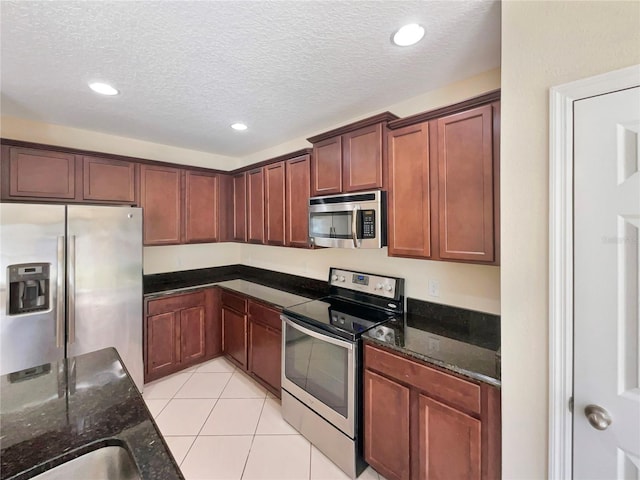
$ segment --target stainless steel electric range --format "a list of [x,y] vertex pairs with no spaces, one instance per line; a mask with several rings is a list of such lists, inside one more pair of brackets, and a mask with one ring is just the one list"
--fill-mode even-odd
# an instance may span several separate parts
[[287,421],[352,478],[356,478],[366,466],[363,457],[362,386],[362,333],[394,319],[402,318],[404,311],[404,279],[341,269],[331,267],[329,276],[330,296],[307,302],[285,309],[281,316],[283,323],[282,388],[282,416]]

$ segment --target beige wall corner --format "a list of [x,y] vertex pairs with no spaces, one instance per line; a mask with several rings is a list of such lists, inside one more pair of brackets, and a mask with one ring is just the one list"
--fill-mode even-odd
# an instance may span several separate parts
[[65,126],[40,122],[2,115],[0,119],[0,136],[4,138],[92,151],[103,153],[108,153],[193,166],[225,170],[231,170],[237,168],[238,160],[234,158],[193,150],[92,131]]
[[542,2],[505,1],[502,5],[502,91],[501,158],[502,337],[503,479],[541,479],[547,477],[548,443],[548,168],[549,87],[640,63],[640,2]]

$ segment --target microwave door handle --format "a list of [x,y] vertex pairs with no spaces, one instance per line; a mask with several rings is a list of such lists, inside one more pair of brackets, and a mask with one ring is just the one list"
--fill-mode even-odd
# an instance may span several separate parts
[[359,248],[358,244],[357,231],[357,213],[359,209],[359,205],[355,205],[353,208],[352,223],[352,236],[353,244],[354,248]]

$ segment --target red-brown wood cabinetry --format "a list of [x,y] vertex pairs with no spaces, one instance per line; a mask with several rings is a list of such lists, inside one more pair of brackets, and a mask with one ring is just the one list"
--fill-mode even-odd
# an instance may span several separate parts
[[181,294],[173,294],[145,300],[145,319],[143,327],[143,348],[146,383],[221,354],[221,345],[219,292],[217,288],[209,288]]
[[220,207],[218,196],[219,191],[217,174],[193,171],[186,171],[185,178],[184,214],[185,218],[185,243],[217,242],[219,238],[219,211]]
[[[499,102],[495,101],[432,118],[425,114],[416,116],[428,120],[407,125],[407,119],[391,123],[388,135],[389,194],[388,213],[389,255],[476,263],[499,264]],[[496,95],[487,95],[487,102]]]
[[[265,243],[272,245],[285,245],[286,218],[285,211],[285,191],[286,165],[283,161],[264,166],[265,217]],[[299,201],[304,199],[297,199]]]
[[342,136],[343,189],[344,193],[383,188],[383,124],[379,123],[351,132],[347,133]]
[[247,190],[247,176],[245,172],[233,176],[233,229],[232,240],[240,242],[247,242],[247,206],[246,202]]
[[265,203],[264,186],[264,172],[262,168],[252,170],[247,173],[247,223],[248,227],[247,240],[250,243],[264,243],[265,234],[264,207]]
[[311,192],[312,196],[333,194],[342,192],[342,138],[339,136],[324,140],[314,144],[312,159],[312,187]]
[[75,154],[68,153],[3,145],[2,149],[3,165],[3,199],[68,201],[77,199],[81,186],[77,185],[76,169],[81,168],[77,164]]
[[141,205],[143,209],[144,226],[143,241],[144,245],[155,245],[178,244],[182,242],[182,201],[181,170],[175,168],[147,165],[142,165],[140,171],[141,179],[140,183],[141,199]]
[[115,202],[132,205],[137,204],[136,187],[138,165],[132,162],[88,156],[82,156],[83,180],[82,199],[86,201],[105,202]]
[[489,385],[471,381],[371,344],[365,344],[364,363],[364,442],[365,460],[376,470],[390,480],[471,479],[491,479],[500,478],[501,457],[500,452],[500,390]]
[[310,155],[306,154],[286,161],[286,183],[285,192],[286,210],[285,214],[286,220],[286,233],[285,244],[288,246],[299,247],[309,247],[308,228],[308,200],[310,196]]

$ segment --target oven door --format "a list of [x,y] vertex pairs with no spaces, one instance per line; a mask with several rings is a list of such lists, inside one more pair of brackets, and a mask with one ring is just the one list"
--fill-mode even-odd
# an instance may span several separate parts
[[289,317],[281,316],[283,322],[282,387],[285,390],[351,438],[355,438],[355,375],[357,348],[355,343],[337,338],[326,332],[322,332],[306,325],[302,325]]

